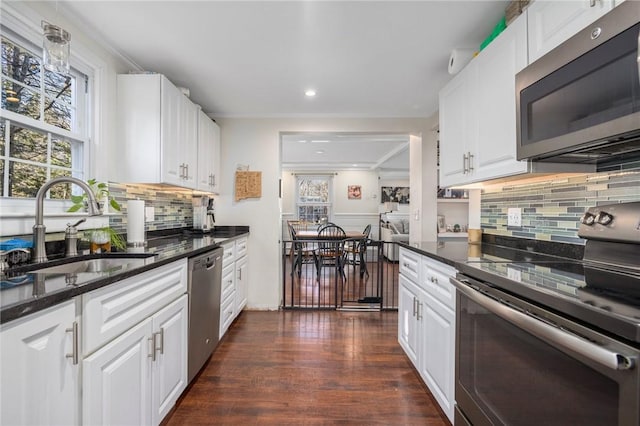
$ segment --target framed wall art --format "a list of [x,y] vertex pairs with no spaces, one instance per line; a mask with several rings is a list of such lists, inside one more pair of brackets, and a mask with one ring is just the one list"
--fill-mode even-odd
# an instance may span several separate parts
[[400,204],[410,204],[410,198],[409,187],[392,187],[382,186],[381,189],[381,203],[390,202],[396,202]]
[[348,185],[348,199],[351,200],[360,200],[362,197],[361,185]]

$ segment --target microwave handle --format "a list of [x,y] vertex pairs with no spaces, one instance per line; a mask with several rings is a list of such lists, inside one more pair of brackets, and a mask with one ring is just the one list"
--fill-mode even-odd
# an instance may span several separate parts
[[541,339],[558,346],[575,352],[597,363],[613,370],[627,370],[633,368],[635,364],[635,360],[624,355],[606,349],[577,336],[545,323],[497,301],[475,290],[456,279],[450,277],[450,282],[465,296],[494,314]]

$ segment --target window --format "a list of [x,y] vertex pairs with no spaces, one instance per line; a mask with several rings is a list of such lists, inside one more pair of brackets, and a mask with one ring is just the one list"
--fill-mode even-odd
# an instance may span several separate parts
[[[1,55],[0,144],[0,196],[20,198],[35,197],[38,189],[49,179],[62,176],[71,176],[84,179],[85,165],[85,146],[88,139],[86,110],[88,86],[88,77],[74,69],[67,75],[59,74],[45,69],[42,64],[40,49],[4,27],[0,27],[1,37]],[[67,199],[71,194],[71,184],[54,186],[50,192],[50,198]]]
[[331,176],[297,176],[297,204],[298,220],[313,222],[319,222],[323,217],[329,220],[331,211]]

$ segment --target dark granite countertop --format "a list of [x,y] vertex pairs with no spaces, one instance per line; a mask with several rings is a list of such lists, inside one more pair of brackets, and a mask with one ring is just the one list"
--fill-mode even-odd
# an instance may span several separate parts
[[400,243],[401,247],[452,266],[467,279],[469,277],[562,315],[569,316],[612,336],[624,339],[636,346],[640,343],[640,292],[638,285],[640,274],[636,271],[621,271],[603,264],[582,261],[584,246],[561,243],[502,237],[483,237],[482,244],[469,244],[465,241],[447,241],[410,243]]
[[[111,284],[183,258],[191,257],[208,251],[226,241],[249,234],[249,227],[217,227],[213,234],[198,234],[177,230],[177,233],[164,235],[148,239],[146,248],[129,248],[126,255],[139,261],[98,272],[82,272],[74,274],[54,273],[20,272],[21,269],[9,271],[1,276],[0,291],[0,324],[7,322],[61,303],[76,296]],[[50,261],[46,266],[53,266],[65,263],[63,259]],[[99,257],[95,255],[78,256],[78,260],[86,260]],[[114,253],[109,257],[118,257],[119,253]]]
[[455,267],[460,263],[491,261],[508,259],[512,261],[534,261],[543,262],[578,261],[583,258],[584,246],[572,244],[535,240],[503,236],[483,235],[482,244],[469,244],[466,240],[408,243],[399,241],[399,245],[415,252],[429,257]]

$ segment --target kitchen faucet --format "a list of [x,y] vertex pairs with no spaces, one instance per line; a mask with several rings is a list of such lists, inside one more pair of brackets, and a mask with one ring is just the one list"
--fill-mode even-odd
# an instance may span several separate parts
[[33,227],[33,240],[34,256],[33,263],[47,262],[47,258],[45,244],[46,227],[43,223],[43,205],[46,192],[53,186],[60,183],[72,183],[81,187],[85,193],[88,199],[88,216],[96,216],[102,214],[96,200],[94,193],[88,184],[81,180],[73,177],[59,177],[50,180],[43,185],[38,191],[36,195],[36,203],[35,224]]

